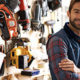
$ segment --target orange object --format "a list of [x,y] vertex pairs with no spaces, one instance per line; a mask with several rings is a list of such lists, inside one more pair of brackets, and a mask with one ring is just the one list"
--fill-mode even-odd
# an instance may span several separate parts
[[[13,11],[11,11],[3,4],[1,4],[0,7],[0,12],[4,14],[4,18],[6,26],[3,26],[7,28],[5,28],[1,27],[4,29],[4,32],[1,33],[5,33],[6,31],[7,35],[6,33],[7,37],[6,38],[4,37],[6,41],[7,40],[8,40],[12,38],[13,37],[17,37],[18,33],[17,32],[17,24],[12,12]],[[6,14],[6,13],[9,14],[9,18]],[[6,35],[2,35],[4,36]],[[2,22],[3,22],[3,21],[2,20]]]
[[10,52],[10,58],[12,65],[16,66],[16,68],[19,68],[19,56],[23,55],[22,56],[28,55],[27,56],[29,57],[27,61],[29,63],[31,63],[32,57],[31,53],[30,55],[30,50],[29,52],[26,48],[19,46],[17,48],[13,48]]
[[30,25],[30,21],[29,17],[31,17],[29,15],[27,3],[27,0],[19,0],[20,2],[19,6],[20,10],[19,13],[20,19],[18,21],[22,26],[23,28],[21,29],[25,30],[29,29]]

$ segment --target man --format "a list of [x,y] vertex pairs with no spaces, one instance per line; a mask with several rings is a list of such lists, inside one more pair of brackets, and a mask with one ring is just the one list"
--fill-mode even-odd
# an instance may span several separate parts
[[52,80],[80,80],[80,0],[71,0],[70,7],[69,6],[69,11],[67,13],[69,18],[69,22],[65,23],[64,28],[62,29],[58,32],[50,37],[47,43],[46,49],[47,47],[47,52],[49,60],[49,66],[52,78]]

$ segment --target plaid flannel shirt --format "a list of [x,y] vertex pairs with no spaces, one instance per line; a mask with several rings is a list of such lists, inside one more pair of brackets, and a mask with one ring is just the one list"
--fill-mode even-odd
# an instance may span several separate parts
[[[63,39],[59,37],[55,36],[54,36],[48,41],[47,46],[47,51],[49,62],[49,66],[52,78],[52,80],[80,80],[80,74],[77,74],[69,71],[65,71],[60,68],[59,69],[59,64],[62,59],[70,58],[68,54],[66,53],[68,53],[68,49],[67,45]],[[80,64],[79,61],[80,63],[79,59],[80,61],[80,57],[77,57],[78,58],[79,58],[77,62],[75,61],[76,66],[78,62],[79,63],[78,65],[80,68]],[[79,54],[78,56],[80,56],[80,52],[80,51],[78,52]],[[77,47],[79,51],[80,47]],[[67,22],[65,25],[66,27]],[[71,38],[71,36],[70,34],[72,33],[69,34]],[[77,35],[72,35],[75,36]],[[64,38],[66,37],[65,35]]]

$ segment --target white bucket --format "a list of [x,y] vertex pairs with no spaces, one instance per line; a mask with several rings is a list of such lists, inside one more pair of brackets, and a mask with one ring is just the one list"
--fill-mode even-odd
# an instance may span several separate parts
[[0,52],[0,70],[2,65],[5,55],[6,56],[4,53]]

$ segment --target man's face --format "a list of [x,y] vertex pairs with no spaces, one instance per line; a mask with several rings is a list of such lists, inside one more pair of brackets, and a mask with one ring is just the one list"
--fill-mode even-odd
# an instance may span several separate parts
[[80,2],[76,3],[75,3],[71,11],[70,13],[69,11],[69,15],[68,13],[70,23],[72,26],[74,28],[78,30],[80,30]]

